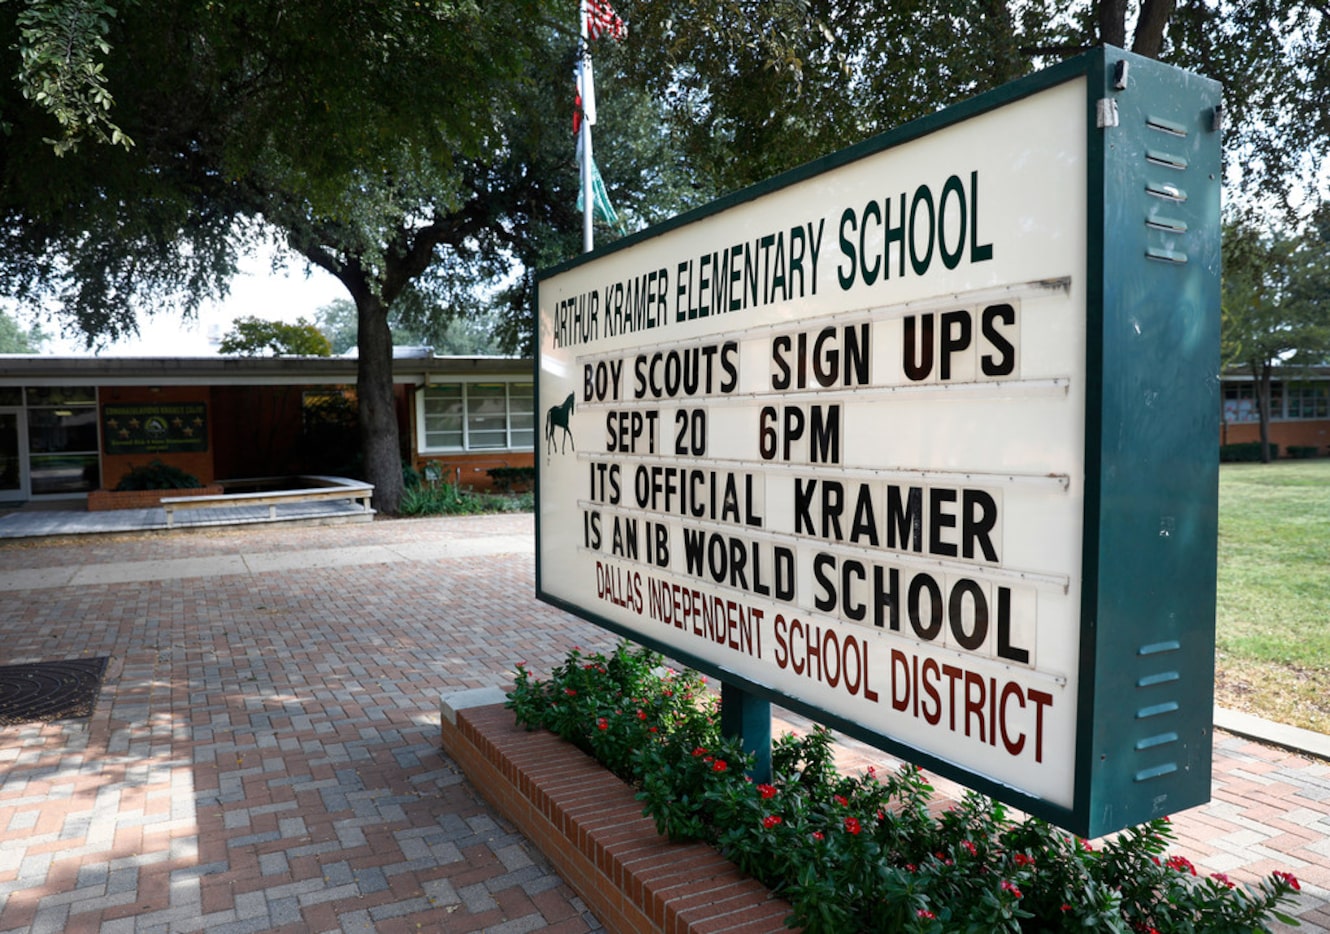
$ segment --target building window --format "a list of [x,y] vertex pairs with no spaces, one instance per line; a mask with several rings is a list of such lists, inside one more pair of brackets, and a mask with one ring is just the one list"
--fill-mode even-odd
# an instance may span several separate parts
[[358,469],[356,461],[359,449],[358,406],[354,391],[343,388],[302,391],[301,396],[301,427],[300,462],[304,470],[323,473],[331,472],[349,476],[355,475]]
[[445,384],[426,386],[419,395],[419,414],[422,451],[486,451],[530,448],[534,446],[534,388],[530,381],[514,382],[487,381]]
[[423,446],[425,450],[459,450],[464,448],[464,388],[462,384],[427,387],[422,394],[424,419]]
[[26,387],[30,490],[33,495],[78,493],[97,489],[100,482],[99,440],[95,389],[91,387]]
[[1322,383],[1312,383],[1314,384],[1290,385],[1287,391],[1287,418],[1292,419],[1324,419],[1330,416],[1330,384]]
[[[1230,424],[1259,422],[1259,411],[1253,383],[1225,383],[1223,387],[1223,397],[1224,401],[1223,416],[1225,422]],[[1271,387],[1270,412],[1272,420],[1279,420],[1284,418],[1282,383],[1274,382]]]
[[1223,389],[1224,407],[1223,413],[1225,422],[1230,423],[1254,422],[1258,420],[1258,411],[1254,395],[1254,388],[1251,383],[1245,384],[1225,384]]

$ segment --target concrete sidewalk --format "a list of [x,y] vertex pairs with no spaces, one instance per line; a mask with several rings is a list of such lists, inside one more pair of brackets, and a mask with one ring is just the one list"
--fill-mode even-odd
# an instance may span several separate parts
[[[575,645],[593,651],[613,648],[611,635],[534,601],[532,518],[517,516],[387,521],[331,527],[267,526],[161,534],[0,540],[0,664],[106,655],[112,659],[99,702],[90,720],[0,728],[0,932],[17,931],[587,931],[599,926],[545,860],[485,806],[438,747],[438,697],[445,692],[506,683],[519,658],[544,675]],[[1330,930],[1330,762],[1221,732],[1216,737],[1213,802],[1174,818],[1181,852],[1204,871],[1248,881],[1280,868],[1301,879],[1303,931]],[[847,740],[839,748],[845,765],[892,764],[883,754]]]

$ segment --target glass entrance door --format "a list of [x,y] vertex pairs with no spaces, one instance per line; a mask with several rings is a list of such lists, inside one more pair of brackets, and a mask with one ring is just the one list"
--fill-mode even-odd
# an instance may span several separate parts
[[0,410],[0,501],[27,499],[28,494],[27,461],[25,446],[26,434],[22,410]]

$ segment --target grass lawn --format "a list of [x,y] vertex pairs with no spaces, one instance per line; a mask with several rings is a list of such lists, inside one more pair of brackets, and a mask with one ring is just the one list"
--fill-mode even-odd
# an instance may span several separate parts
[[1330,459],[1283,461],[1273,464],[1228,464],[1221,466],[1219,488],[1216,701],[1220,705],[1324,733],[1330,733]]

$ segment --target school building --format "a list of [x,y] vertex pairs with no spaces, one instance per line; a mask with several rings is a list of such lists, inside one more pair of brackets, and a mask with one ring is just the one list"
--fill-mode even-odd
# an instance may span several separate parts
[[[203,483],[310,474],[360,476],[355,414],[355,358],[274,357],[120,358],[0,356],[0,502],[86,498],[90,491],[113,489],[129,469],[157,460],[190,473]],[[399,348],[394,364],[394,383],[403,461],[432,476],[475,489],[492,487],[491,468],[533,466],[538,433],[531,359],[433,356],[426,348]],[[1274,381],[1270,438],[1282,456],[1330,455],[1330,366],[1282,374]],[[1223,375],[1220,445],[1259,441],[1254,386],[1251,376],[1232,371]]]
[[[156,461],[184,470],[206,485],[231,480],[309,475],[361,476],[355,403],[356,359],[343,357],[66,358],[5,355],[0,356],[0,502],[86,498],[90,491],[114,489],[129,469]],[[490,488],[493,467],[532,467],[536,433],[532,360],[518,358],[433,356],[427,349],[399,348],[394,364],[394,390],[403,461],[428,475],[476,489]]]
[[[1271,414],[1269,441],[1278,447],[1279,456],[1321,456],[1330,454],[1330,367],[1301,367],[1286,373],[1276,372],[1271,389]],[[1250,374],[1232,370],[1221,376],[1222,398],[1221,444],[1260,443],[1259,418],[1254,381]]]

